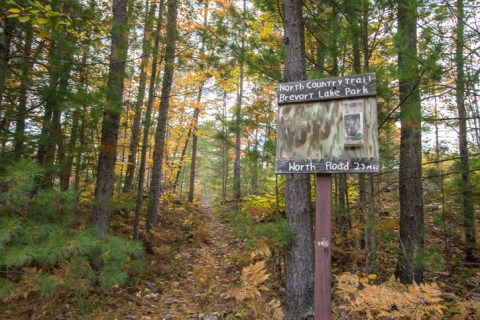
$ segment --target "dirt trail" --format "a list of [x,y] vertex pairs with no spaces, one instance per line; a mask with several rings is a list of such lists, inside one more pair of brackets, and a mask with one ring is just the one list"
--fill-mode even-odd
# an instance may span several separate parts
[[[177,320],[194,319],[201,319],[216,320],[225,319],[233,312],[235,304],[225,293],[238,282],[238,272],[235,267],[233,257],[235,249],[240,247],[238,241],[227,230],[217,213],[211,208],[203,208],[196,214],[200,214],[200,224],[192,232],[188,243],[182,244],[168,262],[169,266],[162,276],[157,277],[152,281],[146,281],[133,295],[136,299],[128,302],[126,308],[129,304],[133,309],[121,308],[119,319],[173,319]],[[161,269],[162,257],[159,261],[151,260],[150,264],[158,264]]]
[[[160,320],[165,319],[178,320],[197,319],[210,320],[233,319],[236,307],[236,303],[225,294],[238,283],[239,273],[235,264],[235,255],[239,252],[241,245],[227,229],[219,215],[213,208],[198,208],[187,205],[173,205],[161,215],[158,230],[155,234],[156,242],[154,246],[155,254],[145,256],[145,271],[133,276],[131,282],[107,292],[101,290],[97,287],[93,287],[83,296],[60,292],[48,297],[36,295],[5,306],[6,310],[0,310],[0,320],[46,319],[68,320],[72,319],[93,320],[111,319],[126,320]],[[131,226],[124,230],[126,235],[131,234]]]

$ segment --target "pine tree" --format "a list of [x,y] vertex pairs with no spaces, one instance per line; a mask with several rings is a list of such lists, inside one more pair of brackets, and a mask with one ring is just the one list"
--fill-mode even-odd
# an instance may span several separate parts
[[[149,8],[150,1],[146,0],[146,15],[144,23],[142,46],[142,55],[140,67],[140,71],[138,91],[134,108],[135,115],[131,131],[131,136],[129,148],[128,163],[125,178],[123,192],[129,192],[132,188],[136,164],[137,152],[140,136],[140,127],[142,115],[142,107],[144,102],[147,74],[146,70],[149,59],[150,47],[148,35],[153,18],[156,6],[152,4]],[[156,63],[152,66],[156,68]],[[138,187],[142,189],[143,185]],[[161,24],[159,20],[159,28]],[[156,58],[156,53],[155,54],[155,60]]]
[[423,268],[422,260],[424,252],[424,231],[422,181],[421,132],[421,109],[417,52],[417,2],[413,0],[403,0],[398,3],[397,13],[398,23],[397,40],[398,62],[399,91],[401,127],[400,166],[399,172],[400,196],[400,246],[397,264],[396,274],[403,283],[423,282]]
[[103,112],[101,146],[98,163],[96,187],[95,190],[95,200],[92,218],[92,224],[101,236],[105,236],[108,232],[110,220],[111,205],[110,202],[112,197],[114,185],[114,172],[116,157],[118,134],[121,114],[123,109],[123,94],[125,74],[125,69],[128,47],[127,10],[127,0],[114,0],[113,5],[113,22],[111,34],[111,51],[105,108]]
[[[311,216],[312,209],[310,197],[310,176],[303,174],[288,174],[285,189],[285,210],[288,228],[293,234],[293,240],[286,253],[286,319],[295,319],[306,314],[313,309],[314,277],[314,257]],[[286,54],[285,61],[285,82],[305,80],[306,75],[302,4],[302,0],[283,0],[284,24],[284,42]]]
[[467,114],[465,106],[465,81],[464,58],[464,5],[463,0],[456,0],[456,15],[457,19],[456,34],[456,43],[455,41],[456,53],[455,57],[456,63],[456,100],[459,122],[459,149],[461,178],[462,182],[460,186],[462,195],[463,204],[464,226],[466,242],[466,261],[471,262],[477,261],[474,255],[474,250],[476,246],[475,217],[474,204],[472,192],[472,188],[470,178],[470,170],[469,155],[467,135]]
[[[153,164],[151,178],[148,207],[147,214],[146,229],[148,235],[152,229],[156,225],[158,218],[158,213],[161,190],[161,183],[165,146],[166,128],[168,117],[168,112],[170,101],[170,95],[172,86],[175,62],[177,33],[177,20],[178,0],[167,0],[167,35],[166,42],[165,65],[163,76],[161,98],[160,103],[160,107],[155,135],[155,143],[153,155]],[[149,243],[147,243],[147,248],[152,251],[149,247]]]
[[160,42],[160,33],[163,19],[164,5],[164,1],[161,0],[158,9],[158,15],[156,29],[154,37],[154,45],[149,87],[148,94],[147,106],[144,119],[144,126],[140,162],[140,166],[138,174],[138,184],[135,210],[134,233],[134,239],[139,240],[139,227],[143,202],[144,185],[147,161],[147,150],[149,146],[149,139],[154,98],[155,87],[157,82],[157,72]]

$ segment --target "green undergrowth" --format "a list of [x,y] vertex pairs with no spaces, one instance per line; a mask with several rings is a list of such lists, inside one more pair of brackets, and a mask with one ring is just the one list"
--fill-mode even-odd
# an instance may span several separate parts
[[233,208],[228,208],[222,213],[222,217],[229,227],[229,228],[237,237],[246,241],[246,247],[247,249],[254,245],[260,239],[267,240],[274,246],[280,249],[286,248],[291,242],[293,234],[288,229],[285,218],[280,215],[276,215],[274,209],[264,210],[265,216],[261,219],[253,217],[250,213],[259,209],[250,203],[246,206],[244,205],[243,209]]
[[0,268],[0,298],[7,300],[21,297],[25,298],[32,294],[50,295],[56,292],[70,291],[83,294],[94,285],[106,290],[129,280],[129,272],[142,269],[141,260],[144,250],[141,243],[124,239],[111,235],[100,239],[94,230],[81,223],[76,222],[75,211],[77,196],[76,192],[63,192],[55,190],[39,190],[37,181],[43,177],[43,171],[32,161],[22,161],[7,168],[1,181],[0,210]]

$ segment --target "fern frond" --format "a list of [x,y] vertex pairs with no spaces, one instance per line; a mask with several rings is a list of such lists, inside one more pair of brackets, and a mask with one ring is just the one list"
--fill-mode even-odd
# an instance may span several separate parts
[[384,318],[401,319],[405,318],[421,320],[426,318],[431,319],[440,319],[443,315],[443,310],[447,309],[442,303],[442,298],[443,294],[437,284],[413,284],[409,286],[405,286],[393,278],[381,285],[372,285],[367,282],[359,286],[359,277],[348,272],[337,277],[337,282],[336,287],[338,296],[346,304],[340,308],[352,314],[366,314],[367,319],[380,318]]
[[253,264],[252,264],[243,268],[242,273],[242,279],[244,283],[248,286],[255,287],[262,283],[269,278],[270,274],[267,273],[265,267],[265,261],[263,260]]
[[242,283],[242,287],[240,288],[233,289],[228,292],[229,295],[234,298],[238,301],[249,300],[262,300],[262,291],[268,291],[269,289],[261,284],[269,278],[270,274],[267,273],[265,267],[265,259],[254,264],[252,264],[243,268],[241,277]]
[[284,320],[285,318],[282,307],[280,301],[273,299],[266,305],[267,309],[267,313],[270,315],[272,320]]
[[260,238],[255,244],[252,248],[251,251],[251,258],[253,259],[262,258],[267,258],[271,257],[272,253],[272,252],[267,240],[264,238]]

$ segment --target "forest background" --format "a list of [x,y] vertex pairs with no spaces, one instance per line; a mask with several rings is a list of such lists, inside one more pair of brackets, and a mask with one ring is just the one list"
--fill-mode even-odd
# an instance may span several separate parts
[[[106,292],[135,278],[145,264],[145,252],[155,257],[166,219],[177,219],[178,232],[202,231],[201,215],[195,206],[223,206],[220,215],[245,242],[245,249],[267,256],[267,265],[238,263],[242,291],[230,291],[229,296],[244,303],[244,319],[283,317],[280,304],[260,290],[268,272],[278,275],[276,285],[285,289],[287,318],[307,316],[312,305],[308,285],[295,302],[289,296],[289,258],[301,265],[291,253],[298,251],[297,237],[311,233],[310,176],[295,177],[304,197],[293,196],[292,177],[274,174],[276,130],[276,85],[287,78],[289,38],[285,36],[291,5],[300,10],[294,21],[302,31],[306,80],[365,73],[376,73],[381,172],[367,175],[334,174],[334,235],[335,315],[339,317],[468,318],[478,313],[480,280],[477,245],[480,174],[479,59],[478,0],[415,1],[411,0],[239,1],[210,0],[110,1],[35,1],[11,0],[1,3],[0,56],[0,250],[0,294],[6,306],[20,300],[69,292],[78,303],[93,287]],[[308,226],[297,231],[288,218],[296,216]],[[374,300],[375,295],[385,297],[387,291],[390,299]],[[400,300],[412,304],[398,306]],[[389,278],[395,274],[400,282]]]

